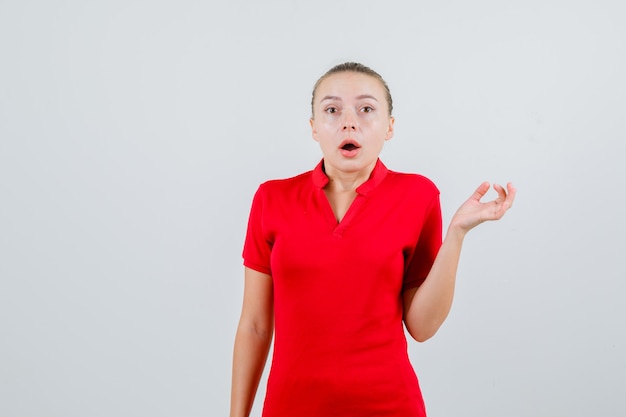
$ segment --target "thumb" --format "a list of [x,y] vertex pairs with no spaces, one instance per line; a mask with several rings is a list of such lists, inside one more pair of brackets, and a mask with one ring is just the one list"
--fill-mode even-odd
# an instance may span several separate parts
[[485,181],[477,188],[470,198],[478,201],[486,194],[490,187],[490,183]]

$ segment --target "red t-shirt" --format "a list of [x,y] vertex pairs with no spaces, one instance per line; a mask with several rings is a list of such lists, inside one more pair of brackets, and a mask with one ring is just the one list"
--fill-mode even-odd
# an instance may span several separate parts
[[441,216],[438,191],[434,184],[423,176],[389,171],[379,159],[368,181],[357,188],[357,196],[339,224],[322,189],[328,182],[321,162],[314,170],[289,179],[269,181],[260,186],[253,200],[243,254],[245,266],[272,276],[274,293],[275,325],[274,350],[263,413],[263,417],[426,416],[417,377],[409,361],[402,320],[403,312],[401,295],[403,288],[419,286],[427,276],[441,244]]

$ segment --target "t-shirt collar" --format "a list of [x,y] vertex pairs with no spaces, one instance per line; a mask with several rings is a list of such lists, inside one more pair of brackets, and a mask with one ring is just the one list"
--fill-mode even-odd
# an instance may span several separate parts
[[[358,194],[365,195],[372,190],[379,184],[380,184],[387,174],[388,170],[381,160],[377,159],[376,163],[368,180],[355,189]],[[315,186],[319,188],[323,188],[328,184],[329,180],[324,171],[324,161],[322,159],[312,172],[312,180]]]

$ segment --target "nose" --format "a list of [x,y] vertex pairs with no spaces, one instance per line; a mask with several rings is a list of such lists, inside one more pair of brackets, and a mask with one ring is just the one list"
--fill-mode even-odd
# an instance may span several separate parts
[[342,130],[345,131],[356,131],[356,124],[354,116],[350,114],[348,114],[344,117]]

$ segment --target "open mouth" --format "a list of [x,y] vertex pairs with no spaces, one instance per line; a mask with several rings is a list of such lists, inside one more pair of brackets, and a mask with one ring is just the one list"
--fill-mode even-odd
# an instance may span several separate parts
[[356,141],[351,139],[347,139],[340,145],[340,149],[349,152],[354,151],[360,148],[360,145]]

